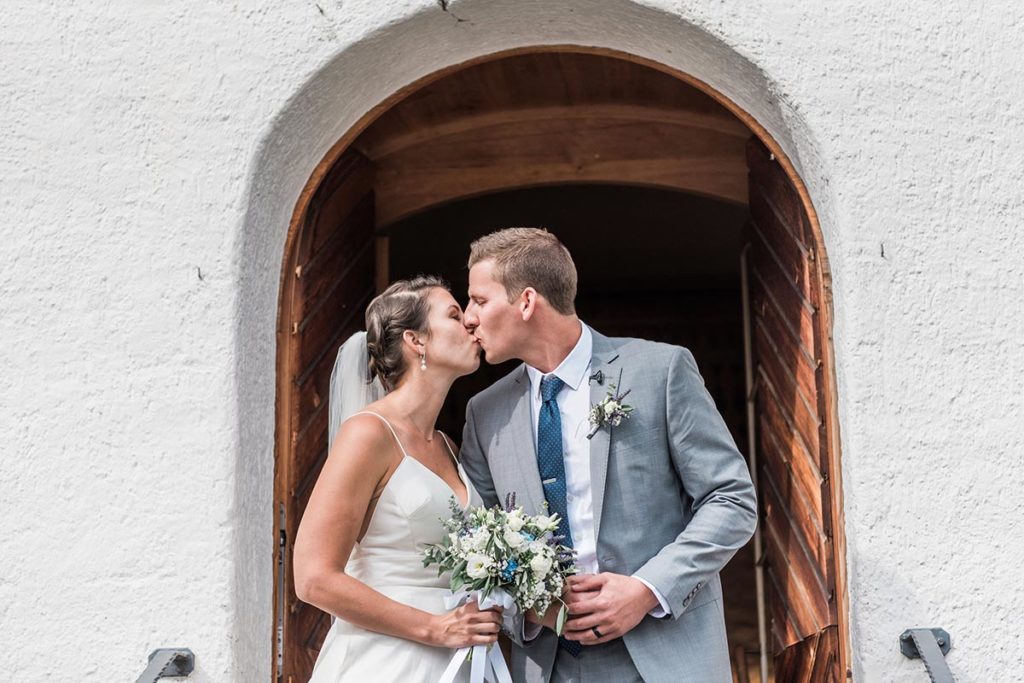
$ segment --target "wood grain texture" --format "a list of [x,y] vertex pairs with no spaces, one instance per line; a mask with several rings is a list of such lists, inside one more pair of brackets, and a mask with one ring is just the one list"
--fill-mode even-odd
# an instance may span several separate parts
[[834,520],[830,474],[834,444],[825,415],[830,408],[823,351],[827,337],[820,312],[825,298],[811,224],[799,194],[771,153],[754,138],[747,147],[751,220],[749,231],[755,373],[757,380],[757,433],[760,491],[764,511],[765,563],[770,602],[777,680],[813,683],[839,680],[840,658],[836,555],[833,540]]
[[285,590],[283,615],[275,614],[275,627],[282,627],[283,645],[282,679],[307,681],[330,622],[327,614],[296,599],[292,560],[293,543],[300,519],[328,451],[328,423],[327,396],[330,373],[340,343],[363,325],[363,311],[374,291],[374,233],[373,167],[364,156],[353,150],[342,156],[311,198],[302,229],[290,243],[283,283],[279,357],[278,451],[275,474],[275,507],[284,510],[285,538],[283,569],[275,568],[275,581],[282,571]]
[[744,148],[750,130],[712,98],[663,72],[600,55],[537,53],[476,65],[422,88],[375,121],[354,144],[377,165],[377,218],[381,226],[440,203],[501,190],[561,183],[622,183],[680,189],[744,204],[747,200]]
[[838,627],[831,626],[817,633],[810,635],[785,651],[776,661],[775,677],[779,682],[809,683],[839,683],[846,678],[841,675],[838,654],[839,650],[838,635]]

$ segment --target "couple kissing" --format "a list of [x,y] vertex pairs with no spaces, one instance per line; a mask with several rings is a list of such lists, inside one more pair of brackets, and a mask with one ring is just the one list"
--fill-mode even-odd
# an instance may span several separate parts
[[[403,681],[434,683],[446,676],[452,649],[494,643],[500,630],[511,639],[511,680],[524,683],[731,682],[719,571],[752,536],[758,515],[749,471],[705,386],[690,352],[682,347],[631,338],[608,338],[579,319],[574,308],[578,275],[570,253],[552,233],[536,228],[510,228],[481,237],[470,246],[468,301],[463,309],[441,279],[425,276],[393,283],[366,307],[366,333],[358,333],[343,344],[330,382],[331,446],[303,517],[295,546],[295,584],[299,598],[335,616],[316,663],[311,681]],[[578,573],[570,578],[562,597],[569,610],[563,629],[556,628],[556,609],[511,614],[470,601],[448,610],[449,577],[423,565],[424,547],[439,542],[452,507],[504,505],[512,496],[529,516],[546,510],[558,513],[560,542],[574,549]],[[523,363],[469,401],[460,448],[434,425],[453,382],[478,368],[482,359],[492,365],[516,358]],[[454,676],[470,680],[469,666]]]

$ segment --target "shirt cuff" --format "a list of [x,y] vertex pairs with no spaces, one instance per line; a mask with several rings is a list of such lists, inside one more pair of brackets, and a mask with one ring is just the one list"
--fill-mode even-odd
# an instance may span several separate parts
[[654,594],[660,605],[652,609],[647,613],[654,618],[663,618],[670,615],[671,611],[667,602],[660,592],[651,584],[644,579],[638,576],[631,577],[636,579],[644,584]]

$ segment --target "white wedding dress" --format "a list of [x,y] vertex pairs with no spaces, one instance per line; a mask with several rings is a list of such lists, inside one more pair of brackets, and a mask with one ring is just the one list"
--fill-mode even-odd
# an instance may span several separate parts
[[[451,515],[449,501],[454,496],[459,504],[480,505],[481,500],[457,462],[458,473],[468,493],[468,501],[461,500],[444,480],[406,452],[394,429],[386,419],[376,413],[362,411],[380,418],[392,432],[403,454],[403,459],[382,490],[363,538],[356,544],[346,567],[347,573],[388,597],[427,612],[438,614],[446,611],[443,600],[449,592],[449,577],[447,573],[438,576],[437,567],[423,567],[423,552],[427,544],[439,542],[444,533],[441,521]],[[449,649],[432,647],[408,640],[372,632],[336,618],[324,640],[309,683],[346,683],[383,682],[436,683],[455,652]],[[468,664],[460,673],[459,681],[468,681]],[[450,450],[448,439],[441,435]]]

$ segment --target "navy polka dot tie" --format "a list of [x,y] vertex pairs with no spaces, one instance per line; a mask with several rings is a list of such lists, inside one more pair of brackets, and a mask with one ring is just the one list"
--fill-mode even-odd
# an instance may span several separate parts
[[[538,421],[538,467],[549,512],[558,514],[560,518],[558,533],[564,537],[562,543],[569,547],[573,546],[567,511],[567,488],[565,474],[560,413],[556,400],[558,394],[565,385],[561,379],[552,375],[542,377],[541,384],[542,403]],[[574,656],[578,656],[582,648],[580,643],[559,638],[559,644]]]

